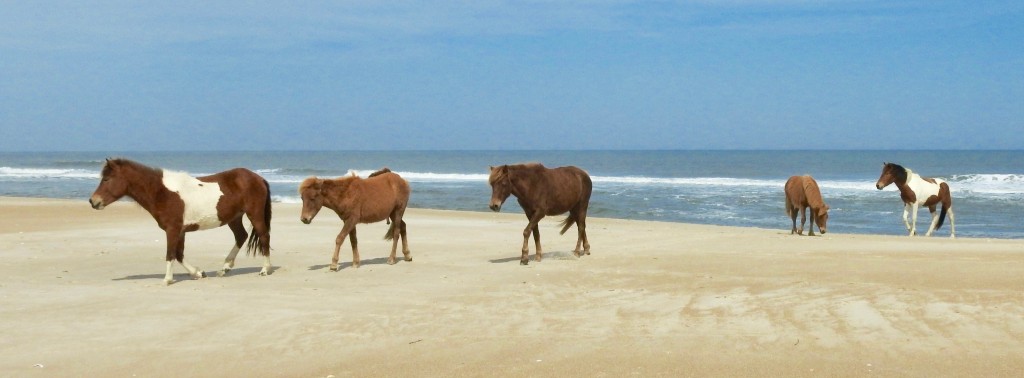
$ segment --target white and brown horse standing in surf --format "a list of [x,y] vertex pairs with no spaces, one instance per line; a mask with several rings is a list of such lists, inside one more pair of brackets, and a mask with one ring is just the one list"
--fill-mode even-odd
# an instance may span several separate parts
[[360,223],[372,223],[387,220],[391,225],[384,236],[385,240],[393,240],[393,246],[387,264],[395,264],[397,245],[400,237],[405,261],[412,261],[407,241],[406,224],[403,218],[410,196],[410,188],[407,182],[397,174],[384,167],[363,180],[354,174],[336,179],[307,178],[299,185],[299,194],[302,199],[303,205],[300,220],[306,224],[310,223],[323,206],[336,212],[343,222],[342,229],[336,238],[336,243],[330,267],[330,271],[337,271],[340,249],[346,237],[349,237],[353,252],[353,267],[359,268],[360,263],[356,227]]
[[[271,202],[269,186],[261,176],[245,168],[237,168],[211,175],[197,178],[184,173],[153,168],[127,159],[107,159],[102,169],[100,182],[89,201],[94,209],[100,210],[126,195],[151,214],[159,226],[166,234],[166,272],[164,280],[167,285],[173,283],[172,262],[178,261],[194,279],[204,278],[206,273],[184,261],[185,232],[215,228],[227,224],[234,234],[235,244],[228,254],[218,275],[223,276],[233,268],[236,256],[248,236],[247,252],[252,254],[257,247],[264,260],[260,276],[270,274],[270,240]],[[242,214],[247,215],[253,227],[251,236],[247,235],[242,222]]]
[[[917,215],[919,206],[927,206],[932,216],[932,220],[925,236],[931,236],[934,231],[941,227],[947,214],[950,219],[951,238],[955,238],[955,222],[949,185],[944,181],[937,178],[924,178],[906,168],[894,163],[885,162],[881,174],[876,184],[876,189],[881,190],[890,184],[895,183],[900,192],[900,196],[905,205],[903,215],[903,219],[910,236],[915,236]],[[936,207],[940,203],[942,207],[940,214],[936,215]],[[908,214],[912,214],[912,220],[908,220]]]
[[557,215],[569,212],[568,217],[561,223],[562,227],[560,234],[564,234],[575,222],[578,232],[578,237],[574,253],[577,257],[590,254],[590,246],[586,233],[586,217],[592,190],[592,181],[588,174],[582,169],[572,166],[549,169],[538,163],[506,165],[490,168],[489,182],[492,188],[492,195],[489,208],[497,213],[509,195],[515,195],[529,221],[523,233],[524,238],[520,262],[523,266],[528,264],[529,238],[533,235],[536,252],[535,260],[540,262],[542,258],[542,251],[538,224],[542,218],[548,215]]
[[[790,177],[785,185],[786,198],[785,203],[787,215],[791,218],[792,222],[791,234],[803,235],[804,226],[807,216],[807,208],[811,211],[810,221],[808,236],[814,236],[814,227],[816,223],[822,235],[827,232],[828,212],[829,208],[822,198],[818,184],[810,175]],[[796,227],[796,219],[798,212],[800,216],[800,228]]]

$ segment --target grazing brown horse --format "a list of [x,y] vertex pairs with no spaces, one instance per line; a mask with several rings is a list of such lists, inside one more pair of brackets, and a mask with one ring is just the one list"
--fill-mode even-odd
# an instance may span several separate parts
[[489,182],[492,188],[492,195],[489,208],[497,213],[509,195],[515,195],[529,221],[523,233],[524,239],[520,264],[528,265],[528,244],[531,233],[536,247],[536,261],[541,262],[542,256],[538,223],[544,216],[561,214],[569,212],[568,217],[561,223],[563,227],[560,234],[564,234],[574,223],[577,225],[578,237],[574,253],[577,257],[590,254],[590,247],[586,232],[586,216],[592,191],[592,182],[588,174],[582,169],[572,166],[549,169],[538,163],[507,165],[490,168]]
[[[810,226],[807,231],[809,236],[814,236],[814,227],[816,223],[822,235],[826,233],[829,207],[823,200],[817,182],[809,175],[790,177],[785,185],[786,198],[785,203],[787,215],[792,219],[792,225],[791,234],[803,235],[803,230],[807,215],[807,209],[811,209]],[[798,212],[800,216],[800,228],[796,227],[796,219]]]
[[173,283],[172,262],[177,260],[194,279],[204,278],[206,273],[184,261],[185,232],[215,228],[227,224],[234,234],[235,244],[225,259],[223,268],[217,274],[223,276],[233,268],[236,256],[248,236],[241,221],[244,213],[253,225],[252,233],[248,239],[247,252],[252,254],[257,247],[264,260],[260,276],[270,274],[270,240],[271,202],[269,186],[261,176],[245,168],[237,168],[211,175],[197,178],[184,173],[153,168],[127,159],[107,159],[102,169],[100,182],[89,201],[93,208],[99,210],[125,196],[131,198],[151,214],[159,226],[166,234],[166,264],[165,285]]
[[336,212],[343,222],[343,227],[337,237],[330,270],[337,271],[340,249],[347,235],[350,239],[353,252],[353,267],[359,268],[360,262],[356,232],[356,225],[360,223],[374,223],[387,219],[391,225],[383,238],[394,241],[387,264],[395,264],[398,240],[401,239],[405,261],[412,261],[406,235],[406,225],[403,218],[409,200],[410,190],[408,183],[397,174],[392,172],[386,167],[364,179],[353,175],[334,179],[308,178],[300,184],[299,191],[303,204],[300,220],[306,224],[310,223],[323,206]]
[[[952,207],[952,199],[948,184],[940,178],[924,178],[908,169],[894,163],[883,163],[882,172],[876,184],[876,189],[881,190],[890,184],[895,183],[900,192],[901,199],[904,203],[903,219],[910,236],[916,235],[916,223],[919,206],[927,206],[932,216],[932,221],[925,236],[931,236],[934,231],[941,227],[948,211],[950,220],[951,238],[955,238],[955,222]],[[942,206],[940,214],[936,216],[936,207],[940,202]],[[908,214],[912,214],[912,220],[908,220]]]

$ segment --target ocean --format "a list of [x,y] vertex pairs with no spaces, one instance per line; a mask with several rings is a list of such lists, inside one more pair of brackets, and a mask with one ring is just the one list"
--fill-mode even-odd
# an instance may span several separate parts
[[[953,192],[957,237],[1024,238],[1024,151],[420,151],[170,152],[0,152],[0,196],[12,196],[80,199],[83,207],[98,182],[99,172],[105,157],[126,157],[151,166],[203,175],[235,167],[247,167],[269,180],[274,202],[298,203],[297,185],[308,176],[336,177],[354,171],[362,177],[381,167],[388,167],[408,180],[412,188],[411,207],[486,212],[490,195],[487,166],[525,162],[540,162],[549,167],[575,165],[588,171],[595,184],[589,216],[764,228],[788,231],[791,223],[783,211],[783,185],[789,176],[807,174],[815,177],[830,208],[829,233],[904,235],[902,204],[893,185],[879,192],[874,186],[884,162],[896,162],[924,176],[947,179]],[[918,228],[923,235],[930,217],[924,208],[919,214]],[[501,211],[522,213],[511,197]],[[935,234],[940,237],[949,236],[949,221]],[[298,219],[275,219],[277,223]]]

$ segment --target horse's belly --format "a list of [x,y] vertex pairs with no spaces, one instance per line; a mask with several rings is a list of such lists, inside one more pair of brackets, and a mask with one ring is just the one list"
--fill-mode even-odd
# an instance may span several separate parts
[[218,183],[214,182],[202,182],[184,173],[172,172],[165,172],[163,180],[166,187],[179,195],[184,205],[182,220],[184,228],[194,225],[200,230],[215,228],[222,225],[217,208],[220,199],[223,194]]

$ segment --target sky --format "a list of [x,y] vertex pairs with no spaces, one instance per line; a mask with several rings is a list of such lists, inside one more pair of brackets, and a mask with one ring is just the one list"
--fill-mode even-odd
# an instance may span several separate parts
[[1024,1],[871,0],[513,1],[391,1],[369,0],[310,2],[174,1],[0,1],[0,151],[405,150],[828,149],[1024,149]]

